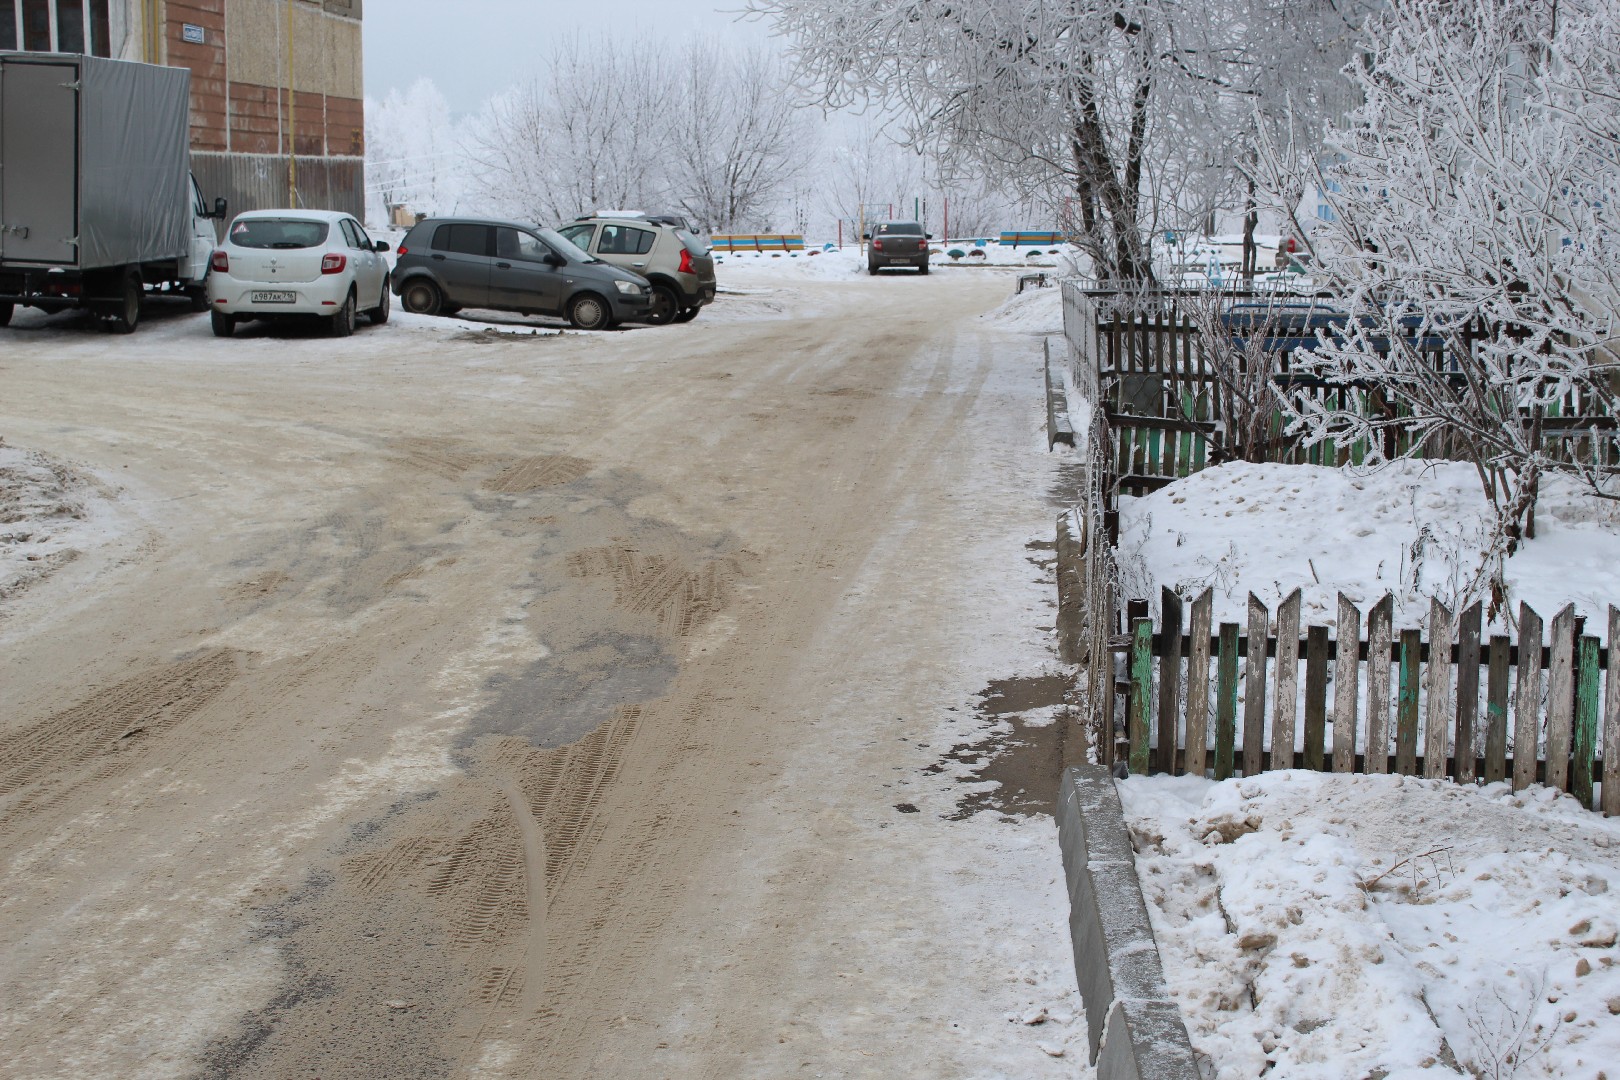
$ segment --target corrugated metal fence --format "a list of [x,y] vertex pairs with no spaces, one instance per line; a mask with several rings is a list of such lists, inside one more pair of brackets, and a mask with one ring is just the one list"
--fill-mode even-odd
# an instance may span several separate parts
[[216,197],[227,198],[231,215],[244,211],[268,208],[298,207],[346,212],[364,219],[364,159],[356,157],[298,158],[296,164],[297,198],[290,197],[288,160],[285,156],[192,152],[192,167],[205,199],[210,205]]

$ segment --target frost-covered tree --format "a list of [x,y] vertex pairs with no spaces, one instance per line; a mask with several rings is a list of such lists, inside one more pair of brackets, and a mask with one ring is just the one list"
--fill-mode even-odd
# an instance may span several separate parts
[[405,206],[428,215],[455,211],[460,197],[459,141],[445,98],[432,81],[422,77],[404,91],[392,90],[381,100],[369,99],[366,103],[366,147],[367,217],[376,223],[385,220],[388,206]]
[[1354,390],[1351,408],[1331,407],[1319,396],[1301,395],[1299,428],[1310,438],[1364,439],[1377,460],[1388,428],[1410,430],[1473,464],[1500,519],[1494,564],[1483,568],[1483,587],[1530,526],[1539,477],[1550,470],[1573,473],[1599,495],[1617,497],[1603,436],[1582,443],[1551,438],[1552,414],[1615,417],[1613,322],[1620,279],[1620,9],[1606,0],[1405,0],[1368,23],[1366,58],[1349,69],[1365,102],[1328,134],[1328,159],[1319,178],[1335,216],[1310,237],[1327,287],[1349,315],[1344,332],[1326,336],[1307,366],[1327,382]]
[[714,40],[699,40],[688,46],[680,57],[678,92],[665,98],[665,110],[674,132],[666,184],[674,204],[701,230],[726,232],[761,228],[809,161],[814,140],[804,110],[795,107],[781,57],[760,45],[723,48]]
[[1222,182],[1232,169],[1234,132],[1224,120],[1230,101],[1252,97],[1264,64],[1289,51],[1281,70],[1303,78],[1315,69],[1297,58],[1316,46],[1301,11],[1323,19],[1338,17],[1334,0],[978,0],[750,0],[749,9],[790,37],[801,78],[820,101],[834,108],[870,102],[903,110],[910,120],[909,142],[966,161],[1025,197],[1038,198],[1070,218],[1075,239],[1089,254],[1099,276],[1132,281],[1152,279],[1148,237]]
[[556,40],[547,55],[545,74],[492,99],[470,125],[464,144],[474,167],[473,190],[493,209],[549,224],[598,209],[640,207],[661,202],[666,187],[661,171],[673,145],[665,101],[673,74],[663,49],[630,43],[627,49],[618,38],[576,36]]
[[758,48],[722,53],[717,42],[694,41],[673,55],[665,43],[615,37],[578,37],[557,42],[547,57],[545,74],[491,100],[470,127],[465,146],[476,171],[475,190],[491,207],[528,219],[550,222],[601,209],[680,210],[705,229],[749,228],[765,223],[800,172],[812,138],[794,106],[778,57]]

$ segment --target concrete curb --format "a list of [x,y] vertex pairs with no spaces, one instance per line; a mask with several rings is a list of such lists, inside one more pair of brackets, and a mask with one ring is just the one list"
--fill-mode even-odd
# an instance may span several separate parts
[[1134,857],[1114,781],[1106,768],[1089,765],[1065,769],[1061,785],[1058,812],[1059,835],[1071,903],[1070,925],[1077,979],[1087,1014],[1091,1054],[1099,1080],[1198,1080],[1200,1075],[1179,1009],[1169,995],[1134,865]]
[[1056,523],[1055,564],[1058,597],[1057,624],[1058,652],[1061,662],[1072,664],[1080,662],[1083,627],[1085,532],[1079,509],[1075,508],[1059,516]]
[[1054,375],[1051,356],[1050,337],[1043,340],[1048,442],[1049,451],[1060,442],[1072,447],[1076,446],[1075,435],[1069,416],[1066,393],[1061,375]]

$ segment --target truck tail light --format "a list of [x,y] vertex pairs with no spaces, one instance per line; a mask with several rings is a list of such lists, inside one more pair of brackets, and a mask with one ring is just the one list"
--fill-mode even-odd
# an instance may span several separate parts
[[690,252],[683,247],[680,253],[680,261],[678,267],[678,273],[691,274],[695,272],[692,261]]
[[222,250],[216,250],[211,257],[211,269],[216,272],[223,273],[229,273],[229,259],[227,253]]
[[347,262],[346,256],[338,253],[329,253],[323,256],[321,267],[322,275],[340,274],[345,270]]

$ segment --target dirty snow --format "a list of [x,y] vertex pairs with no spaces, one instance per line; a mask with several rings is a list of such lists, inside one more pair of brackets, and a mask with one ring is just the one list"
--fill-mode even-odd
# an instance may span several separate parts
[[24,590],[80,556],[86,548],[103,539],[107,531],[106,490],[96,479],[66,463],[29,449],[10,445],[0,436],[0,603]]
[[[996,728],[957,726],[955,714],[941,710],[917,768],[894,794],[919,806],[905,849],[913,858],[872,865],[871,891],[901,895],[916,876],[934,883],[927,895],[946,898],[944,920],[979,940],[961,945],[999,964],[1000,979],[962,984],[959,992],[931,1007],[941,1017],[938,1037],[973,1047],[969,1056],[995,1065],[981,1075],[1011,1080],[1090,1075],[1067,930],[1068,911],[1054,823],[1049,817],[1009,818],[986,810],[965,821],[945,820],[959,798],[990,784],[974,784],[968,767],[952,762],[939,771],[924,770],[950,747],[991,737],[1016,719],[1032,725],[1053,720],[1046,711],[998,718]],[[111,513],[119,500],[138,499],[27,448],[0,445],[0,592],[30,566],[127,541],[119,530],[164,530],[162,512]],[[1037,502],[1017,522],[998,516],[985,522],[985,536],[960,587],[960,602],[974,614],[957,632],[971,641],[972,668],[957,681],[1050,673],[1052,588],[1043,571],[1007,554],[1027,543],[1050,542],[1050,514]],[[248,324],[229,340],[214,339],[206,317],[157,301],[134,336],[110,341],[83,315],[19,310],[8,333],[20,347],[46,346],[65,359],[116,349],[134,363],[250,364],[322,331]],[[798,259],[732,258],[719,268],[721,296],[691,324],[581,337],[623,340],[626,335],[702,334],[710,324],[807,315],[818,309],[817,286],[873,287],[881,303],[903,302],[905,293],[932,280],[899,273],[868,280],[858,248]],[[395,309],[386,327],[361,326],[343,348],[386,362],[406,339],[440,341],[445,364],[481,364],[480,342],[533,337],[537,348],[567,330],[560,322],[469,310],[451,319],[412,315]],[[1038,347],[1011,337],[1004,382],[991,397],[1028,414],[1028,443],[988,450],[997,468],[966,478],[962,498],[994,505],[1012,490],[1045,491],[1045,475],[1062,456],[1049,454],[1040,430]],[[1027,292],[984,317],[993,328],[1020,332],[1055,329],[1058,289]],[[994,273],[1004,277],[1010,297],[1015,281],[1009,269],[940,268],[939,273]]]
[[1198,777],[1133,777],[1120,785],[1144,890],[1172,993],[1182,1007],[1196,1050],[1213,1060],[1219,1080],[1268,1075],[1306,1080],[1377,1076],[1620,1077],[1620,899],[1620,823],[1590,814],[1568,797],[1540,787],[1515,795],[1502,783],[1477,789],[1411,777],[1331,775],[1291,771],[1214,783]]

